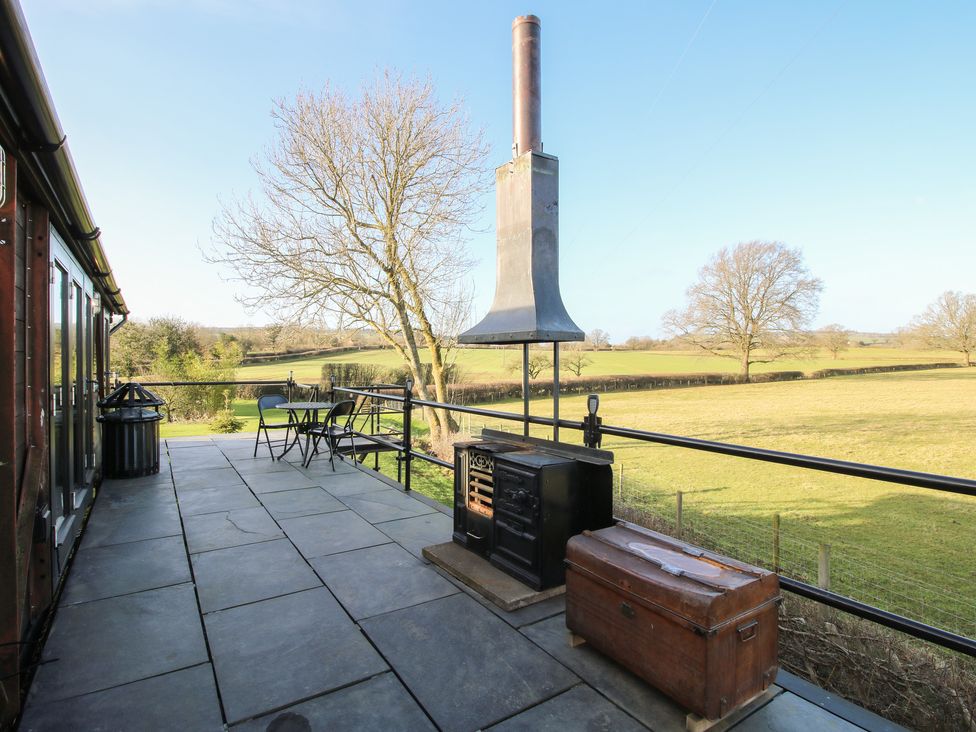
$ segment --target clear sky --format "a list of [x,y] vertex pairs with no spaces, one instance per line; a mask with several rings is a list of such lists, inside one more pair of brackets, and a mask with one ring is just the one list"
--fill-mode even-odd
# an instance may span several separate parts
[[[207,325],[266,323],[266,315],[245,313],[215,267],[202,261],[198,246],[208,245],[219,198],[245,193],[255,184],[249,162],[272,141],[271,100],[331,81],[352,90],[385,67],[432,78],[444,98],[464,97],[473,122],[485,129],[494,166],[511,157],[510,22],[520,13],[540,15],[543,32],[543,136],[546,152],[560,156],[561,282],[566,308],[583,329],[603,328],[618,342],[631,335],[659,334],[662,313],[679,305],[700,267],[721,247],[752,239],[779,240],[803,250],[808,267],[826,283],[816,324],[837,322],[858,330],[884,331],[900,327],[945,289],[976,290],[976,2],[675,0],[628,3],[556,2],[322,2],[294,0],[20,0],[105,246],[134,318],[171,313]],[[475,315],[480,319],[490,304],[494,283],[494,193],[488,193],[481,233],[469,240],[477,265]]]

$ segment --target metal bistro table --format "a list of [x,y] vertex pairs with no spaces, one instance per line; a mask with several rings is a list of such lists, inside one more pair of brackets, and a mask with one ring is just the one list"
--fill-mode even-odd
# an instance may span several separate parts
[[[298,442],[300,451],[304,457],[310,444],[309,430],[318,423],[318,415],[320,410],[328,411],[335,405],[331,402],[284,402],[274,408],[289,411],[291,420],[296,424],[296,435],[276,459],[281,460]],[[300,444],[301,437],[304,433],[306,438],[304,447]]]

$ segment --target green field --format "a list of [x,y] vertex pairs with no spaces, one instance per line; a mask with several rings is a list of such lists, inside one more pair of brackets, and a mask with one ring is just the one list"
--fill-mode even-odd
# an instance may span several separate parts
[[[689,351],[601,351],[586,353],[594,362],[585,368],[582,376],[697,373],[737,373],[738,361]],[[801,360],[783,360],[768,364],[754,364],[753,373],[793,370],[808,372],[828,368],[855,368],[886,365],[960,361],[958,353],[875,347],[857,347],[841,353],[836,360],[825,353]],[[336,356],[289,359],[271,363],[244,366],[236,372],[240,380],[285,379],[292,370],[297,381],[318,383],[323,364],[327,362],[358,362],[392,368],[403,365],[393,350],[370,350],[340,354]],[[459,365],[465,382],[484,382],[519,379],[508,367],[521,361],[520,350],[511,348],[461,349],[452,352],[451,359]],[[423,350],[423,360],[429,362],[428,352]],[[551,378],[551,369],[539,378]]]

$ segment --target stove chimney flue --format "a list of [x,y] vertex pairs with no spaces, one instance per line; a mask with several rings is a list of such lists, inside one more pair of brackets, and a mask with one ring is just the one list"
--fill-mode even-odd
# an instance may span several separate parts
[[543,152],[541,121],[541,26],[539,18],[533,15],[515,17],[512,26],[513,72],[513,158],[531,150]]

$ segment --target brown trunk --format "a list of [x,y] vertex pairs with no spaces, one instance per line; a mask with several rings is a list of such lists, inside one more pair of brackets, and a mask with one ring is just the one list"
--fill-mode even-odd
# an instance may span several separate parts
[[775,679],[777,667],[777,606],[780,598],[777,575],[697,548],[667,536],[623,522],[616,526],[571,537],[566,550],[566,625],[594,647],[676,700],[681,706],[707,719],[719,719],[764,691]]

